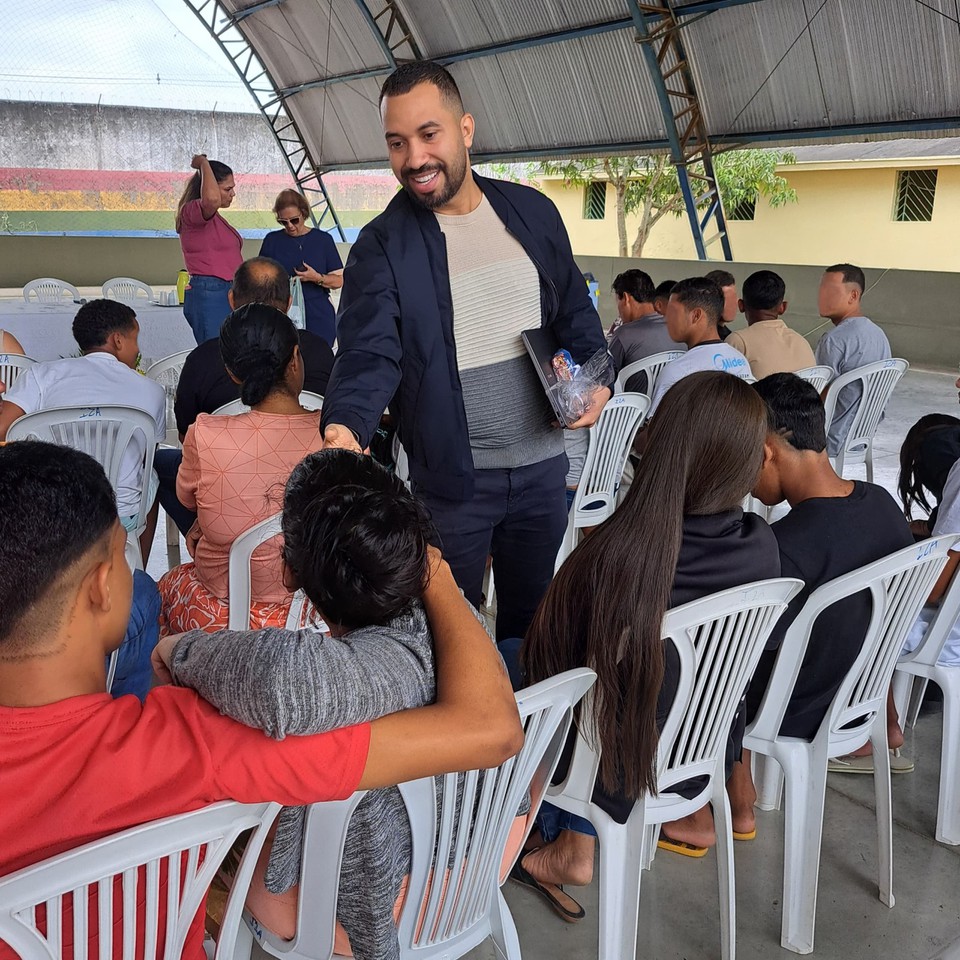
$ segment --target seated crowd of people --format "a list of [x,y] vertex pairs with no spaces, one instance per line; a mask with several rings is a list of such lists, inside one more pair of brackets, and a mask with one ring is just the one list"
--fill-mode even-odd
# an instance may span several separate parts
[[[188,808],[198,798],[276,798],[287,804],[257,868],[247,905],[264,925],[289,938],[295,929],[305,803],[441,771],[496,763],[512,750],[519,734],[493,642],[432,547],[431,516],[390,469],[368,456],[322,446],[319,414],[299,406],[303,387],[325,392],[334,358],[329,343],[291,324],[285,271],[270,259],[255,258],[239,268],[219,338],[196,347],[184,364],[174,406],[183,449],[157,451],[158,484],[137,475],[143,449],[132,442],[115,492],[87,455],[35,441],[12,442],[0,450],[2,502],[0,721],[19,784],[49,776],[77,778],[54,837],[21,830],[29,811],[4,817],[4,873],[91,836],[86,816],[104,763],[130,769],[129,796],[96,831]],[[758,708],[787,627],[817,586],[927,536],[960,532],[960,418],[933,414],[912,427],[901,450],[900,507],[883,487],[842,478],[833,470],[821,396],[795,373],[822,361],[839,373],[891,355],[882,331],[861,314],[862,271],[840,264],[824,272],[820,310],[834,325],[814,350],[785,324],[785,282],[769,269],[752,274],[731,299],[727,274],[655,284],[642,270],[628,270],[613,282],[619,316],[608,337],[616,370],[666,349],[683,352],[659,376],[626,500],[567,558],[549,587],[525,636],[499,645],[517,687],[587,664],[598,672],[597,724],[601,762],[594,802],[620,823],[656,781],[656,743],[679,681],[676,654],[659,639],[665,610],[732,586],[782,574],[806,583],[776,627],[730,736],[727,770],[735,839],[755,837],[755,790],[741,736]],[[35,364],[6,391],[0,413],[0,439],[23,414],[68,404],[129,405],[148,411],[165,437],[165,396],[158,385],[136,373],[138,325],[132,308],[102,299],[81,306],[73,325],[82,358]],[[345,948],[361,959],[395,954],[394,906],[410,864],[410,832],[397,791],[386,787],[366,794],[348,833],[338,908]],[[783,723],[783,734],[812,740],[864,638],[870,602],[854,597],[831,608],[817,623]],[[544,803],[512,876],[538,890],[567,921],[584,914],[564,886],[588,883],[593,876],[595,832],[590,822]],[[180,527],[192,558],[155,583],[140,569],[130,573],[123,546],[142,491],[151,498],[151,536],[160,503]],[[253,554],[250,631],[228,631],[227,564],[236,536],[281,510],[283,534]],[[710,807],[661,828],[660,847],[702,857],[716,840]],[[330,631],[285,628],[293,591],[300,589]],[[911,770],[891,698],[888,722],[894,772]],[[791,510],[772,526],[740,507],[747,495]],[[142,762],[160,740],[177,746],[145,777]],[[831,769],[873,770],[868,745]],[[104,690],[105,655],[121,651],[111,702]],[[941,597],[960,560],[954,553],[929,602]],[[742,331],[725,330],[732,301],[748,320]],[[250,411],[216,416],[215,409],[238,397]],[[617,662],[608,656],[609,639],[630,636]],[[960,663],[960,639],[951,639],[943,662]],[[907,523],[914,505],[931,512],[928,520]],[[430,711],[445,711],[442,736]],[[911,633],[912,646],[923,636],[924,620]],[[676,786],[695,798],[700,784]]]
[[[902,442],[900,506],[882,486],[845,478],[833,468],[862,398],[857,385],[843,388],[829,424],[821,392],[797,373],[827,365],[837,376],[892,357],[885,333],[863,314],[864,272],[850,263],[827,267],[819,286],[818,313],[831,325],[813,348],[786,321],[785,281],[770,269],[751,274],[738,292],[731,274],[717,271],[657,285],[643,270],[620,273],[613,284],[619,318],[605,339],[556,210],[538,191],[471,172],[468,153],[475,122],[444,68],[426,61],[399,65],[380,97],[390,163],[403,189],[359,235],[341,278],[338,256],[320,272],[301,260],[308,213],[296,195],[281,198],[274,211],[286,232],[268,251],[290,261],[297,278],[321,282],[319,332],[297,329],[289,316],[291,267],[265,256],[238,267],[226,292],[224,276],[202,277],[190,300],[197,346],[184,361],[174,403],[180,448],[161,447],[147,464],[147,449],[166,438],[166,391],[137,371],[139,325],[133,308],[107,299],[84,303],[75,316],[73,333],[82,356],[34,364],[5,387],[0,405],[0,877],[140,823],[226,800],[279,802],[284,807],[262,851],[246,906],[266,929],[291,937],[298,919],[306,805],[369,791],[358,806],[342,851],[337,952],[382,959],[400,955],[394,915],[411,868],[412,836],[397,784],[440,774],[494,768],[517,754],[524,742],[514,691],[580,666],[598,675],[591,703],[600,757],[593,805],[619,823],[656,787],[658,741],[680,685],[680,657],[662,637],[665,612],[735,586],[783,575],[805,584],[778,622],[727,737],[725,771],[734,840],[749,842],[758,833],[745,731],[762,702],[778,652],[810,593],[826,582],[898,550],[916,539],[960,533],[960,418],[931,414],[914,425]],[[591,429],[616,386],[595,384],[581,415],[561,432],[525,349],[521,335],[530,326],[549,328],[575,365],[609,350],[616,372],[667,350],[678,354],[656,374],[636,373],[625,387],[650,396],[648,420],[632,440],[622,502],[553,572]],[[568,888],[592,881],[597,833],[590,821],[545,802],[534,816],[529,802],[503,855],[512,877],[539,893],[564,921],[585,913]],[[812,740],[868,632],[870,604],[861,594],[835,604],[817,622],[784,714],[784,735]],[[132,407],[149,415],[150,436],[135,434],[125,452],[114,486],[96,459],[67,445],[7,436],[20,417],[65,406]],[[216,212],[232,200],[232,171],[198,154],[179,216],[197,250],[205,232],[224,237],[239,256],[239,237]],[[247,630],[229,630],[231,545],[258,522],[280,515],[281,533],[252,554]],[[661,848],[694,858],[717,842],[708,798],[692,815],[661,825]],[[144,573],[161,507],[181,531],[191,558],[159,578]],[[913,770],[891,696],[886,719],[894,770]],[[497,597],[496,629],[479,613],[484,570],[492,563]],[[396,430],[411,467],[408,483],[376,433]],[[841,772],[872,772],[869,742],[830,768]],[[950,559],[928,600],[932,610],[960,565],[959,550]],[[194,919],[183,955],[202,958],[203,910]],[[785,514],[774,523],[742,506],[749,495]],[[326,291],[343,283],[333,344]],[[317,615],[288,627],[296,593]],[[670,789],[692,802],[705,792],[699,778]],[[943,663],[960,665],[960,630],[946,643]],[[96,939],[96,923],[65,930],[64,955],[70,956],[74,929]],[[305,409],[303,391],[323,396],[323,411]],[[915,624],[906,648],[919,642],[931,609]],[[217,413],[234,400],[248,409]],[[0,960],[16,956],[1,940]]]

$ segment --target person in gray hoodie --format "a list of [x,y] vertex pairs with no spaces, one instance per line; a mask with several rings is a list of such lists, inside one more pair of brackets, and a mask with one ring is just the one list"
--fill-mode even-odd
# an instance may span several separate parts
[[[331,629],[329,636],[311,629],[289,630],[270,628],[250,632],[186,633],[174,648],[170,671],[176,683],[191,687],[226,714],[277,739],[331,730],[429,703],[435,698],[434,646],[421,599],[428,570],[427,548],[430,526],[426,513],[401,482],[370,458],[332,448],[309,455],[294,469],[286,486],[283,514],[285,581],[291,589],[301,588]],[[360,803],[351,821],[342,860],[337,917],[348,934],[356,960],[398,957],[400,950],[392,911],[411,857],[410,827],[398,789],[392,787],[369,792]],[[283,809],[280,815],[264,878],[270,894],[283,894],[299,884],[305,807]]]

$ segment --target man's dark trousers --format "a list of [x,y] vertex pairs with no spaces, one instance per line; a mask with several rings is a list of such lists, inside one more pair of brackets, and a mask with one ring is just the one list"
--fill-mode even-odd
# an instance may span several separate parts
[[568,522],[565,489],[567,456],[563,454],[539,463],[516,468],[476,470],[474,495],[470,501],[460,502],[432,497],[414,489],[430,512],[443,554],[465,596],[478,609],[487,557],[492,555],[497,605],[496,640],[523,637],[553,576],[556,557]]

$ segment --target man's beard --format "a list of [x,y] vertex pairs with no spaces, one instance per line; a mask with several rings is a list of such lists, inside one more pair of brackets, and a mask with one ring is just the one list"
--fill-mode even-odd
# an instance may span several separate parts
[[[465,178],[467,167],[467,156],[465,150],[457,159],[453,166],[449,167],[444,164],[434,164],[426,165],[416,170],[405,170],[402,174],[404,186],[410,197],[422,206],[429,210],[435,210],[446,205],[459,191]],[[414,177],[421,176],[435,170],[444,175],[444,187],[440,190],[427,195],[421,195],[409,186],[408,181]]]

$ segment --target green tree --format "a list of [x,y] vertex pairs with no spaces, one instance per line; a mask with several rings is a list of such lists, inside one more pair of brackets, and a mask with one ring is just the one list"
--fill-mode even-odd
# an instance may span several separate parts
[[[640,256],[654,226],[666,215],[682,216],[685,210],[676,169],[665,155],[578,159],[544,162],[538,167],[541,174],[559,176],[570,186],[585,186],[592,182],[607,180],[614,191],[620,256]],[[777,207],[797,200],[796,193],[776,171],[777,165],[795,163],[795,157],[789,153],[753,149],[723,152],[714,156],[714,168],[725,210],[728,214],[742,204],[764,197],[771,206]],[[628,242],[626,217],[638,213],[641,220],[632,243]],[[695,193],[697,181],[693,178]]]

